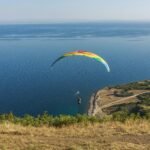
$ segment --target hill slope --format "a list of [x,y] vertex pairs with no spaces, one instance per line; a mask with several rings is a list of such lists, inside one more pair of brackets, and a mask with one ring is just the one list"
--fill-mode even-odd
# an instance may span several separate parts
[[116,122],[112,122],[98,123],[85,125],[79,124],[81,125],[76,125],[66,126],[61,128],[51,127],[36,127],[15,125],[10,123],[5,123],[0,125],[0,149],[3,150],[33,150],[97,150],[101,149],[106,150],[110,149],[114,150],[118,149],[118,150],[122,149],[143,150],[149,149],[150,145],[149,140],[150,142],[150,122],[147,120],[140,120],[132,121],[134,120],[129,120],[124,123]]
[[127,111],[130,113],[140,113],[140,115],[145,114],[149,115],[150,113],[150,80],[145,80],[147,81],[136,82],[123,85],[120,85],[111,87],[107,87],[103,89],[98,91],[97,93],[92,95],[90,102],[90,107],[88,111],[88,114],[94,116],[102,117],[106,115],[109,115],[115,113],[119,111]]

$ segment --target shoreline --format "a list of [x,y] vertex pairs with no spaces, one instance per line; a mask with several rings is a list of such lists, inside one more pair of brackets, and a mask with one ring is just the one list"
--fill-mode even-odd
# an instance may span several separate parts
[[103,87],[105,88],[100,89],[91,95],[93,96],[90,97],[88,111],[87,112],[88,116],[97,116],[97,111],[98,112],[100,112],[100,117],[98,114],[98,117],[102,118],[104,115],[104,114],[101,109],[97,102],[101,100],[101,99],[100,95],[102,91],[107,89],[107,87]]
[[88,110],[87,111],[88,116],[94,116],[94,112],[96,108],[96,98],[97,92],[93,93],[91,97],[90,97]]
[[87,115],[90,116],[92,116],[93,111],[94,107],[94,105],[95,101],[94,103],[95,99],[94,100],[95,95],[94,92],[90,98],[89,103],[89,105],[87,111]]

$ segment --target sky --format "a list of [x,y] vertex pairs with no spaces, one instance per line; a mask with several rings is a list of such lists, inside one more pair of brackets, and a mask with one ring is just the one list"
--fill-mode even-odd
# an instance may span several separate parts
[[73,22],[80,21],[78,22],[95,21],[150,21],[150,0],[0,0],[0,23],[40,23],[63,22]]

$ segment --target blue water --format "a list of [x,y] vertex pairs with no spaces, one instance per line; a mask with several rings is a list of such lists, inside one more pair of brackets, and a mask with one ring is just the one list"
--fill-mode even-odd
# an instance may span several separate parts
[[[72,24],[61,24],[39,25],[0,25],[0,104],[0,113],[7,113],[11,111],[17,115],[29,114],[36,115],[45,111],[47,111],[51,114],[55,115],[60,114],[70,114],[83,113],[86,111],[91,94],[97,90],[106,86],[135,81],[147,79],[150,79],[150,23],[80,23]],[[102,57],[106,59],[110,66],[112,72],[108,73],[103,65],[91,59],[82,57],[75,57],[67,58],[57,63],[53,69],[50,68],[51,63],[58,57],[65,52],[74,51],[72,50],[83,49],[94,52],[101,55]],[[77,106],[75,94],[79,90],[82,97],[82,102],[81,106]]]

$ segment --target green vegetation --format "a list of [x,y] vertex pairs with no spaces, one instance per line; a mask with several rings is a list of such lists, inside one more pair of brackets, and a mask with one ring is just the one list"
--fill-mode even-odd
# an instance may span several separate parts
[[141,111],[145,117],[146,115],[149,119],[150,117],[150,93],[146,93],[142,94],[136,97],[139,99],[139,104],[138,104],[140,109],[140,113]]
[[59,127],[71,125],[76,124],[82,124],[86,125],[89,123],[97,123],[109,121],[120,121],[122,122],[126,120],[131,118],[132,119],[140,119],[138,118],[150,119],[150,115],[144,114],[146,115],[142,115],[139,113],[131,113],[125,110],[126,111],[120,111],[116,112],[111,115],[105,116],[105,117],[101,119],[97,117],[94,117],[85,115],[81,115],[79,114],[75,116],[68,115],[64,115],[54,116],[50,115],[46,112],[41,115],[36,116],[36,117],[29,115],[25,115],[22,117],[18,117],[14,115],[12,114],[14,113],[5,114],[1,114],[0,117],[0,123],[10,122],[15,124],[19,124],[25,126],[33,126],[37,127],[44,126],[50,126]]
[[145,115],[143,116],[139,113],[130,113],[130,112],[126,110],[124,111],[119,111],[112,114],[112,120],[117,121],[125,122],[127,119],[134,119],[132,120],[140,119],[144,119],[142,118],[146,119],[150,119],[150,116]]
[[127,120],[125,119],[129,117],[133,119],[134,118],[145,118],[149,119],[150,117],[150,93],[145,93],[143,94],[142,94],[138,96],[137,97],[139,101],[137,103],[121,104],[116,106],[112,106],[112,112],[109,113],[112,114],[112,119],[114,120],[118,120],[122,121]]
[[134,95],[133,94],[133,93],[128,91],[124,89],[119,91],[114,91],[114,95],[117,97],[126,97]]
[[[137,101],[126,104],[121,104],[112,106],[112,107],[107,110],[105,109],[104,111],[108,112],[106,113],[112,115],[112,119],[114,120],[125,121],[128,117],[133,119],[136,118],[145,118],[149,119],[150,117],[150,91],[148,94],[148,92],[137,96]],[[130,90],[144,90],[149,91],[150,89],[150,80],[145,80],[145,81],[129,83],[130,84],[126,84],[114,86],[109,87],[109,89],[113,88],[117,89],[114,92],[114,96],[119,97],[126,97],[134,95],[134,93]]]
[[145,105],[150,106],[150,93],[144,93],[146,94],[142,94],[136,97],[140,100],[140,103]]
[[150,90],[150,80],[144,80],[146,81],[139,82],[135,82],[127,84],[114,86],[112,87],[118,89],[123,89],[127,91],[130,90]]
[[26,126],[30,125],[32,126],[36,126],[36,127],[45,125],[48,126],[52,126],[59,127],[68,125],[81,123],[86,124],[90,122],[91,123],[97,122],[101,121],[99,119],[95,117],[91,117],[86,115],[81,115],[79,114],[75,116],[68,115],[64,115],[54,116],[50,115],[46,112],[45,112],[41,115],[39,115],[35,117],[27,114],[22,117],[18,117],[13,114],[14,113],[5,114],[1,114],[0,117],[0,123],[8,121],[9,122],[11,122],[15,124],[20,124]]
[[[126,111],[119,111],[114,113],[113,115],[113,119],[116,120],[122,120],[120,121],[125,120],[126,120],[127,116],[128,117],[132,119],[135,118],[133,119],[138,118],[143,118],[150,119],[150,109],[148,110],[149,109],[145,109],[141,107],[137,106],[135,110],[133,108],[133,112],[132,113],[129,111],[124,112]],[[115,119],[116,118],[118,119]]]

